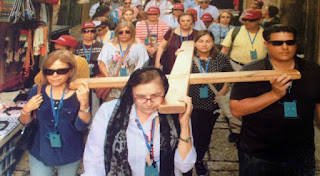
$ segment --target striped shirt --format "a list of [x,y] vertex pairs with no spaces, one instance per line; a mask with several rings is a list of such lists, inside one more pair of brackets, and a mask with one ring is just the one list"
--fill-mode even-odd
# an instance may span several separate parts
[[[157,23],[153,25],[149,25],[149,30],[151,30],[151,35],[153,34],[158,36],[158,38],[157,42],[160,43],[162,40],[164,36],[169,28],[167,24],[164,22],[160,20],[159,19]],[[136,38],[140,40],[142,44],[144,41],[147,37],[148,33],[148,25],[149,23],[146,19],[145,21],[141,21],[136,24]]]

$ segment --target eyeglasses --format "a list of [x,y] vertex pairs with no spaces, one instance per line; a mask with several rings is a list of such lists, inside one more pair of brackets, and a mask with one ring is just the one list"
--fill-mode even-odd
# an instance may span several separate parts
[[270,43],[274,46],[281,46],[285,43],[290,46],[291,46],[296,44],[296,40],[287,40],[285,41],[271,41],[267,42]]
[[99,27],[97,31],[99,32],[105,29],[106,27],[107,26],[102,26],[100,27]]
[[124,2],[125,5],[127,5],[131,4],[131,2]]
[[152,96],[154,97],[146,98],[138,97],[134,97],[135,101],[138,103],[145,103],[149,100],[153,103],[160,103],[164,98],[164,96]]
[[252,22],[254,22],[260,19],[242,19],[242,21],[247,22],[247,21]]
[[92,33],[96,33],[96,29],[88,30],[90,29],[82,29],[82,33],[90,33],[88,32]]
[[68,73],[70,69],[71,68],[64,68],[62,69],[55,69],[57,70],[51,69],[44,69],[43,72],[45,75],[54,75],[52,74],[57,73],[59,75],[63,75]]
[[123,35],[124,33],[127,34],[131,34],[131,31],[130,30],[126,30],[124,31],[120,31],[119,30],[118,35]]

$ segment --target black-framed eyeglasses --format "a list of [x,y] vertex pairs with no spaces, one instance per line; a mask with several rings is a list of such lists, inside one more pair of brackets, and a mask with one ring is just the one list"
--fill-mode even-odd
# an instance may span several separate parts
[[45,75],[54,75],[52,74],[57,73],[59,75],[63,75],[68,73],[70,69],[71,68],[65,68],[61,69],[44,69],[43,72]]
[[149,100],[153,103],[160,103],[164,98],[164,96],[154,96],[149,98],[139,97],[134,97],[135,101],[138,103],[145,103]]
[[118,35],[123,35],[124,33],[127,34],[131,34],[131,31],[129,30],[123,30],[125,31],[120,31],[119,30]]
[[255,21],[259,20],[259,18],[257,19],[242,19],[242,21],[247,22],[247,21],[251,22],[255,22]]
[[291,46],[296,44],[296,40],[290,40],[282,41],[276,40],[275,41],[271,41],[267,42],[270,43],[274,46],[281,46],[285,43],[290,46]]
[[82,29],[82,33],[90,33],[88,32],[92,33],[96,33],[96,29],[88,30],[90,29]]

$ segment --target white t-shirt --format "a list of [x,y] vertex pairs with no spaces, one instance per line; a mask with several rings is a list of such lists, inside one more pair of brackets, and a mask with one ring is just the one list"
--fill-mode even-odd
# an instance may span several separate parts
[[166,0],[161,0],[161,2],[157,2],[156,0],[152,0],[150,1],[146,4],[144,11],[145,10],[146,12],[149,8],[149,7],[153,6],[157,6],[160,10],[160,18],[166,14],[166,11],[170,10],[171,6],[172,6],[171,2],[170,2]]
[[167,23],[169,27],[174,28],[176,28],[180,26],[178,22],[174,17],[173,14],[169,14],[171,15],[165,15],[160,19],[163,21]]
[[196,12],[197,10],[197,15],[198,19],[201,19],[201,16],[205,13],[210,13],[210,14],[214,20],[216,20],[219,14],[219,12],[218,8],[212,5],[210,5],[204,10],[203,11],[200,7],[200,6],[195,7]]

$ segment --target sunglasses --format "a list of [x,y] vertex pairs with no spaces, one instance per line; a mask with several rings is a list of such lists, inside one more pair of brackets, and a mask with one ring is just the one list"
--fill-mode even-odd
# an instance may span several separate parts
[[70,69],[71,68],[64,68],[62,69],[55,69],[57,70],[49,69],[44,69],[43,72],[45,75],[54,75],[52,74],[57,73],[59,75],[63,75],[68,73]]
[[107,26],[102,26],[100,27],[99,27],[97,31],[99,32],[105,29],[106,27]]
[[124,2],[125,5],[131,4],[131,2]]
[[271,41],[267,42],[270,43],[274,46],[281,46],[285,43],[290,46],[291,46],[296,44],[296,40],[287,40],[285,41]]
[[254,22],[260,19],[242,19],[242,21],[247,22],[245,21]]
[[90,29],[82,29],[82,33],[90,33],[88,32],[92,33],[96,33],[96,29],[88,30]]
[[130,30],[126,30],[124,31],[120,31],[119,30],[118,35],[123,35],[124,33],[127,34],[131,34],[131,31]]

